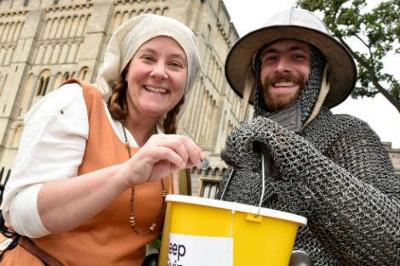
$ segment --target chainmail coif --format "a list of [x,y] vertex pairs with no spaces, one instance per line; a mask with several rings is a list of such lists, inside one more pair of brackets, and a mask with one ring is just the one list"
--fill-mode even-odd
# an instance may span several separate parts
[[[348,115],[334,115],[327,107],[322,107],[317,117],[298,133],[287,129],[268,117],[268,112],[261,112],[252,120],[237,127],[228,137],[222,157],[234,172],[232,178],[223,199],[253,205],[258,205],[261,193],[261,158],[259,153],[254,151],[254,143],[263,143],[268,151],[273,163],[266,178],[266,189],[262,206],[294,213],[307,217],[309,225],[302,227],[297,236],[295,248],[307,251],[310,255],[314,265],[400,265],[400,178],[396,174],[388,155],[374,131],[363,121]],[[308,86],[297,101],[301,106],[302,123],[310,113],[316,97]],[[225,185],[228,177],[228,173],[219,187],[220,195]],[[319,74],[313,77],[314,65],[311,69],[310,79],[320,80]]]

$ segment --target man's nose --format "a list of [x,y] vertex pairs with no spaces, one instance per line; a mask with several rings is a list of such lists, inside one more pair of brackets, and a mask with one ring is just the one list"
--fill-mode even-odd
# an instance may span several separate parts
[[151,76],[154,78],[161,79],[166,79],[168,76],[166,70],[167,72],[166,65],[162,62],[157,62],[157,63],[153,65],[153,68],[151,72]]
[[290,67],[289,60],[287,58],[283,57],[280,57],[276,65],[276,71],[279,72],[288,72],[292,69]]

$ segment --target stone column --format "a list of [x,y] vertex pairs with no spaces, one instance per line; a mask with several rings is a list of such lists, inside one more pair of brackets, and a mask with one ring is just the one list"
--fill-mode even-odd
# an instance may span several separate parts
[[89,81],[93,82],[97,74],[97,70],[102,62],[102,57],[104,49],[107,44],[105,42],[110,24],[112,20],[113,8],[113,1],[102,1],[100,2],[95,2],[93,6],[91,16],[88,22],[87,31],[83,43],[80,48],[77,60],[80,64],[81,68],[85,66],[89,67],[89,71],[88,74],[91,74]]
[[10,133],[14,128],[13,123],[17,117],[21,99],[23,94],[23,90],[24,76],[25,78],[32,64],[33,53],[41,30],[43,14],[44,10],[32,10],[27,12],[22,30],[19,38],[17,42],[16,48],[10,63],[9,72],[9,78],[5,86],[4,91],[5,95],[1,99],[0,104],[2,112],[0,115],[0,155],[2,159],[2,165],[7,164],[3,162],[3,153],[5,149],[7,149],[9,143],[8,139],[11,134]]

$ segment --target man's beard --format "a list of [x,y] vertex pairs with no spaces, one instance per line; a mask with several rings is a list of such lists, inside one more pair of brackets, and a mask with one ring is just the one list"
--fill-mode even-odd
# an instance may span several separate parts
[[[266,105],[269,111],[277,111],[283,109],[291,104],[296,101],[299,96],[305,87],[306,82],[303,76],[299,74],[288,73],[280,74],[274,74],[266,77],[262,83],[263,89],[263,97]],[[273,96],[268,88],[269,86],[271,87],[278,82],[292,82],[299,87],[295,94],[291,95]]]

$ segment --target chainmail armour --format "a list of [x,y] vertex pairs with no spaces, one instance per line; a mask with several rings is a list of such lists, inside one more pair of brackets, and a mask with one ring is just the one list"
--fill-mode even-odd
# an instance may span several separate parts
[[[272,160],[269,172],[266,177],[266,192],[261,206],[294,213],[307,217],[309,223],[299,231],[294,248],[309,252],[314,265],[400,265],[400,179],[396,174],[388,155],[374,131],[363,121],[348,115],[334,115],[327,107],[322,107],[317,117],[306,126],[298,131],[288,130],[270,118],[273,114],[268,112],[263,102],[258,80],[255,103],[255,118],[249,122],[241,123],[228,137],[222,157],[230,168],[220,186],[218,198],[225,187],[229,174],[233,169],[233,175],[223,199],[253,205],[258,205],[261,193],[261,156],[254,148],[254,143],[264,143]],[[312,110],[318,96],[325,62],[322,55],[313,47],[309,80],[295,104],[300,105],[300,115],[302,123],[306,121]],[[259,64],[255,71],[259,72]]]

